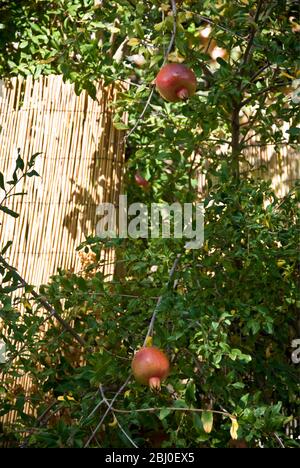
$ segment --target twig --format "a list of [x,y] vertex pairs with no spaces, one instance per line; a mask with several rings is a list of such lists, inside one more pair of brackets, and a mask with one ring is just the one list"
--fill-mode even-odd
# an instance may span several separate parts
[[139,448],[130,437],[123,428],[120,424],[116,416],[115,417],[115,413],[113,413],[114,417],[116,420],[118,426],[123,433],[129,441],[135,448]]
[[136,413],[151,412],[155,412],[160,411],[164,409],[167,409],[171,411],[188,412],[201,413],[206,412],[210,412],[215,414],[219,414],[230,418],[231,419],[236,419],[236,416],[227,412],[209,409],[190,408],[186,407],[182,408],[172,407],[160,407],[140,408],[136,409],[128,410],[117,409],[113,407],[111,407],[111,411],[112,409],[115,413],[126,414]]
[[[176,0],[171,0],[173,15],[173,29],[170,41],[166,52],[164,56],[163,67],[168,60],[168,56],[173,47],[176,35],[177,27],[177,22],[176,24],[177,17],[177,13]],[[137,120],[134,126],[126,136],[124,137],[123,142],[125,142],[134,132],[138,126],[141,121],[142,121],[149,106],[151,102],[154,92],[154,85],[152,85],[152,88],[146,103],[143,110]]]
[[[150,336],[152,336],[155,320],[160,306],[163,298],[163,295],[161,295],[158,300],[155,308],[152,315],[151,319],[146,336],[144,342],[144,347],[147,343],[147,341]],[[170,271],[168,285],[170,281],[174,275],[175,272],[178,264],[182,255],[183,254],[178,254]]]
[[142,112],[139,116],[134,126],[126,136],[125,136],[123,141],[126,141],[134,132],[138,126],[141,120],[143,120],[145,114],[151,102],[154,92],[154,85],[152,85],[152,88],[146,103]]
[[190,167],[188,175],[188,180],[190,193],[192,190],[192,183],[191,179],[192,179],[194,169],[194,165],[196,158],[199,154],[199,148],[195,148],[193,158]]
[[274,434],[274,435],[279,444],[281,448],[286,448],[283,443],[281,439],[275,431]]
[[272,91],[276,91],[277,88],[282,88],[283,84],[284,83],[279,83],[281,84],[275,84],[262,90],[261,90],[254,94],[256,95],[251,96],[243,101],[241,104],[242,108],[243,107],[248,104],[253,100],[256,100],[257,98],[258,97]]
[[207,80],[207,81],[209,85],[211,81],[214,77],[213,73],[212,73],[208,67],[204,62],[200,61],[200,63],[199,64]]
[[[201,21],[204,21],[216,27],[217,28],[222,30],[232,35],[233,36],[235,36],[240,39],[245,40],[248,38],[244,36],[227,28],[224,26],[217,23],[209,18],[210,17],[203,16],[197,13],[192,12],[195,17]],[[190,11],[185,9],[182,10],[190,13]]]
[[[58,322],[72,335],[81,346],[86,347],[86,343],[74,330],[58,313],[48,302],[45,298],[42,297],[30,288],[30,291],[33,297],[40,302],[40,303],[51,315],[51,316],[55,317]],[[0,255],[0,263],[6,268],[13,273],[15,277],[24,288],[29,288],[29,284],[20,276],[16,269],[9,265],[3,257],[4,256]]]
[[163,65],[165,64],[168,58],[168,56],[171,51],[175,40],[177,29],[177,13],[176,0],[171,0],[172,9],[173,15],[173,29],[169,45],[165,54]]
[[284,204],[291,195],[297,191],[297,189],[296,187],[292,187],[294,188],[290,189],[288,193],[280,200],[279,201],[276,205],[274,209],[275,212]]
[[[113,410],[112,413],[116,421],[119,428],[132,445],[136,448],[139,448],[126,432],[119,422]],[[110,404],[106,398],[104,393],[102,385],[100,383],[99,389],[104,402],[109,408],[110,406]]]
[[56,399],[55,401],[54,401],[50,404],[38,418],[37,421],[37,426],[34,427],[29,430],[29,434],[26,437],[24,441],[19,447],[20,448],[26,448],[28,445],[30,437],[35,430],[37,430],[38,427],[42,427],[48,421],[49,417],[44,420],[44,419],[52,409],[57,403]]
[[87,448],[90,444],[91,442],[94,438],[104,421],[109,412],[111,411],[114,403],[117,398],[124,389],[125,389],[129,382],[131,378],[131,374],[130,374],[123,385],[121,386],[111,401],[106,410],[100,421],[84,446],[84,448]]
[[103,402],[104,404],[104,400],[102,399],[101,401],[97,403],[97,404],[90,414],[87,416],[86,420],[87,420],[91,417],[92,417],[102,404]]
[[16,180],[15,184],[7,191],[5,189],[5,194],[2,199],[0,203],[0,206],[2,206],[5,200],[6,200],[10,197],[15,195],[11,193],[25,176],[25,173],[23,173],[20,177],[20,178]]
[[102,447],[99,442],[97,438],[97,437],[94,438],[96,442],[98,448],[102,448]]
[[[247,145],[244,146],[248,148],[253,147],[264,147],[262,148],[269,146],[289,146],[287,141],[285,140],[280,140],[282,141],[278,141],[271,143],[255,143]],[[252,137],[251,135],[251,137],[250,140]]]
[[243,63],[243,65],[247,65],[251,57],[253,46],[254,41],[257,30],[256,24],[257,24],[261,10],[263,4],[263,0],[259,0],[259,1],[254,19],[254,24],[252,27],[252,31],[251,31],[249,40],[247,46],[244,56]]
[[[262,67],[251,77],[250,82],[251,83],[252,83],[267,69],[272,65],[269,63],[268,63]],[[248,88],[249,83],[245,83],[241,88],[241,91],[243,91]]]

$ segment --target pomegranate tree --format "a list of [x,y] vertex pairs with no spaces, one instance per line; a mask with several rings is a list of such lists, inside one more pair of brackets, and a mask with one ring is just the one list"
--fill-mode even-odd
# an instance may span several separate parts
[[140,383],[145,385],[149,385],[151,389],[159,389],[162,381],[168,376],[170,367],[168,357],[159,349],[155,347],[151,346],[152,347],[144,347],[139,350],[135,355],[132,362],[132,369],[135,379]]
[[171,63],[164,66],[160,71],[157,76],[155,81],[156,87],[161,96],[168,101],[172,102],[176,102],[181,100],[185,100],[192,96],[196,92],[197,84],[196,77],[193,71],[186,66],[182,64],[176,63]]

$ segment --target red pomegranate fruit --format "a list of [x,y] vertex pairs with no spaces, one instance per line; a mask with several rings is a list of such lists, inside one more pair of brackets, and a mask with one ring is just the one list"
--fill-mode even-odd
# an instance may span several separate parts
[[192,96],[196,92],[197,84],[196,77],[193,71],[184,65],[177,63],[171,63],[164,66],[160,71],[157,76],[155,81],[156,87],[161,96],[166,100],[170,102],[176,102],[181,100],[185,100]]
[[142,187],[147,187],[149,186],[149,182],[138,172],[136,172],[135,177],[135,181],[137,184],[138,185]]
[[155,347],[143,347],[136,353],[133,359],[132,364],[132,369],[135,379],[140,383],[145,385],[149,385],[151,389],[160,389],[161,382],[168,376],[169,372],[169,361],[166,355],[159,349]]

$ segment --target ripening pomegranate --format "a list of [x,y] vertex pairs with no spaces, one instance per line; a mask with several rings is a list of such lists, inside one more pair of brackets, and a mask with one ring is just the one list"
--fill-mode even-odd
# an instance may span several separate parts
[[143,347],[136,353],[133,359],[132,364],[132,369],[135,379],[140,383],[145,385],[149,385],[151,389],[160,389],[161,382],[168,376],[169,372],[169,361],[166,355],[159,349],[155,347]]
[[170,102],[176,102],[181,100],[185,100],[192,96],[196,92],[197,84],[196,77],[193,71],[184,65],[177,63],[169,63],[162,68],[159,72],[157,76],[155,81],[157,90],[163,98]]
[[137,184],[138,185],[142,187],[146,187],[145,188],[149,186],[149,182],[138,172],[136,172],[135,177],[135,181]]

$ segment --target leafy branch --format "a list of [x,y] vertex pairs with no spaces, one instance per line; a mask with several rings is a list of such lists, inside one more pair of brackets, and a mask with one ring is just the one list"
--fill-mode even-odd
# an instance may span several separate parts
[[[163,64],[163,67],[166,63],[168,59],[168,55],[169,55],[173,47],[176,35],[177,29],[177,13],[176,0],[171,0],[173,16],[173,29],[168,47],[165,53]],[[135,124],[128,134],[125,136],[124,140],[128,140],[128,139],[134,132],[135,131],[139,124],[143,119],[150,104],[154,93],[154,85],[151,85],[151,90],[145,105]]]
[[[20,182],[26,177],[40,176],[33,168],[36,158],[42,153],[35,153],[31,158],[26,167],[20,153],[20,149],[18,149],[18,154],[17,156],[15,169],[12,176],[12,179],[6,182],[4,180],[4,176],[0,171],[0,189],[4,190],[4,195],[0,203],[0,210],[5,213],[16,218],[20,216],[12,210],[7,207],[8,206],[3,206],[4,204],[9,198],[17,196],[22,196],[26,194],[25,192],[13,193],[13,191]],[[7,190],[6,185],[12,186]],[[18,175],[18,171],[22,171],[20,175]]]

